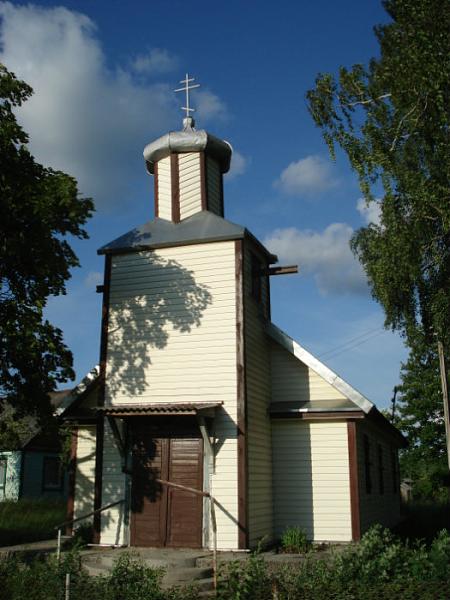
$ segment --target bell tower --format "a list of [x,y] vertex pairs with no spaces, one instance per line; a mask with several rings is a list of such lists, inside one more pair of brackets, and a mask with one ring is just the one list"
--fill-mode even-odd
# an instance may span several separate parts
[[186,113],[181,131],[170,132],[144,147],[144,155],[148,173],[154,176],[155,217],[178,223],[201,211],[207,210],[219,216],[224,217],[223,194],[223,174],[229,171],[232,151],[231,145],[203,130],[196,130],[194,118],[188,114],[194,110],[189,105],[189,91],[200,84],[190,85],[194,79],[186,75],[186,79],[181,81],[186,86],[177,90],[186,92],[186,106],[182,108]]

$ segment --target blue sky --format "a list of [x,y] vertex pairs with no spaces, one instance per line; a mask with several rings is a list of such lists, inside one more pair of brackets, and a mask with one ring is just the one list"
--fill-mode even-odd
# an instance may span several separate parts
[[36,95],[18,111],[19,119],[30,136],[30,148],[40,162],[76,176],[82,195],[93,197],[98,209],[88,226],[90,240],[72,242],[83,267],[74,271],[66,296],[49,300],[48,317],[63,329],[66,341],[73,352],[78,380],[99,360],[100,298],[94,287],[102,281],[103,259],[95,254],[98,247],[153,217],[152,181],[146,173],[141,152],[146,144],[160,135],[181,127],[181,99],[172,92],[188,70],[203,87],[192,94],[198,126],[228,140],[235,150],[231,172],[225,178],[225,210],[227,219],[245,225],[280,257],[281,264],[299,263],[300,275],[272,278],[272,320],[378,405],[387,407],[406,353],[399,336],[383,330],[383,312],[371,298],[363,272],[347,246],[353,230],[377,219],[377,205],[364,206],[355,177],[341,154],[333,164],[318,130],[307,112],[305,96],[319,72],[336,72],[339,66],[368,61],[378,50],[372,27],[387,20],[379,0],[319,0],[314,3],[282,0],[278,3],[230,0],[226,3],[163,1],[86,0],[59,4],[43,1],[31,4],[0,2],[0,61],[33,86]]

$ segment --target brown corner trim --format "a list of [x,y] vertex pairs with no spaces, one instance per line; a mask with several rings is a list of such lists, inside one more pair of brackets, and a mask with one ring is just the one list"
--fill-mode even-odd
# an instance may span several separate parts
[[180,198],[179,175],[179,165],[178,154],[173,153],[170,155],[171,173],[171,182],[172,204],[172,221],[176,223],[180,223]]
[[243,242],[239,239],[235,244],[235,266],[236,300],[237,370],[237,403],[238,467],[238,548],[243,549],[248,548],[248,544],[247,485],[247,451],[246,436],[247,424],[245,366],[244,331],[244,300],[243,277]]
[[349,462],[350,496],[351,512],[352,540],[357,542],[361,537],[360,514],[359,488],[358,473],[357,441],[356,434],[356,423],[353,421],[347,421],[348,442]]
[[159,218],[159,202],[158,181],[158,162],[155,162],[154,167],[154,208],[155,218]]
[[208,194],[207,181],[207,162],[206,157],[204,152],[200,152],[200,174],[201,196],[201,210],[209,210]]
[[100,358],[99,389],[99,394],[98,401],[99,406],[103,406],[105,398],[106,363],[107,355],[108,332],[109,314],[110,287],[112,256],[110,255],[105,255],[104,281],[103,288],[102,318],[101,329]]
[[[68,494],[66,516],[66,521],[71,521],[74,517],[75,490],[76,474],[77,445],[78,441],[78,430],[74,427],[71,432],[71,438],[70,453],[68,471]],[[66,535],[72,535],[73,529],[73,524],[71,523],[66,526]]]
[[[95,467],[94,503],[94,510],[100,509],[102,504],[102,485],[103,463],[104,424],[104,418],[101,414],[97,419],[96,436]],[[97,513],[94,515],[93,526],[93,543],[98,544],[100,543],[101,533],[101,513]]]

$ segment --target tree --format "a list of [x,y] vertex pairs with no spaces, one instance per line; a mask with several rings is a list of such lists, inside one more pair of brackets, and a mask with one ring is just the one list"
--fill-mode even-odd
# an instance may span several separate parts
[[[27,148],[28,137],[17,121],[13,111],[31,96],[32,88],[0,64],[0,212],[1,216],[0,232],[0,393],[3,416],[0,422],[0,440],[19,431],[23,418],[30,415],[44,422],[52,414],[48,395],[58,384],[74,378],[71,353],[63,341],[62,331],[51,324],[43,315],[48,297],[67,293],[65,285],[70,276],[70,269],[80,264],[67,239],[68,235],[86,239],[87,234],[83,227],[93,210],[92,200],[78,198],[77,182],[67,174],[44,167],[36,162]],[[4,409],[13,406],[13,412]]]
[[381,215],[380,225],[372,224],[355,232],[351,246],[366,270],[374,298],[382,304],[386,317],[386,325],[400,331],[408,337],[420,327],[429,341],[434,332],[450,341],[450,161],[449,116],[450,96],[449,76],[450,56],[450,9],[447,0],[385,0],[384,5],[393,22],[374,28],[380,45],[380,58],[370,60],[369,66],[355,65],[350,70],[341,67],[337,81],[331,74],[318,75],[315,89],[308,93],[310,112],[322,131],[332,153],[336,144],[343,149],[357,174],[367,202],[378,202]]
[[443,407],[440,383],[439,362],[436,348],[425,343],[422,335],[418,334],[406,363],[402,365],[401,374],[402,384],[399,388],[398,412],[394,419],[395,424],[407,435],[409,447],[401,456],[401,468],[404,476],[413,480],[415,497],[421,499],[447,500],[449,480],[445,438],[445,428],[443,418]]
[[343,150],[359,179],[361,189],[368,204],[377,202],[380,214],[380,223],[359,229],[352,238],[351,247],[366,271],[373,296],[384,308],[385,326],[401,332],[412,351],[410,358],[403,368],[402,428],[409,435],[411,443],[410,456],[421,456],[428,470],[437,463],[435,447],[426,447],[432,438],[443,452],[442,423],[437,416],[438,404],[442,402],[435,352],[437,338],[443,342],[449,365],[450,335],[450,83],[450,8],[447,0],[385,0],[383,4],[391,21],[374,29],[380,48],[379,57],[372,59],[367,67],[357,63],[350,69],[341,67],[337,78],[329,74],[319,74],[314,89],[307,93],[310,113],[320,129],[333,157],[337,146]]

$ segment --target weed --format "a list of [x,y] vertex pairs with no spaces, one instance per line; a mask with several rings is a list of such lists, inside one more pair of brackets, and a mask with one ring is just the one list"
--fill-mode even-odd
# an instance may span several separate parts
[[305,553],[309,551],[311,547],[311,545],[306,536],[306,533],[301,528],[297,527],[287,527],[284,531],[281,537],[281,548],[283,552],[288,553]]

